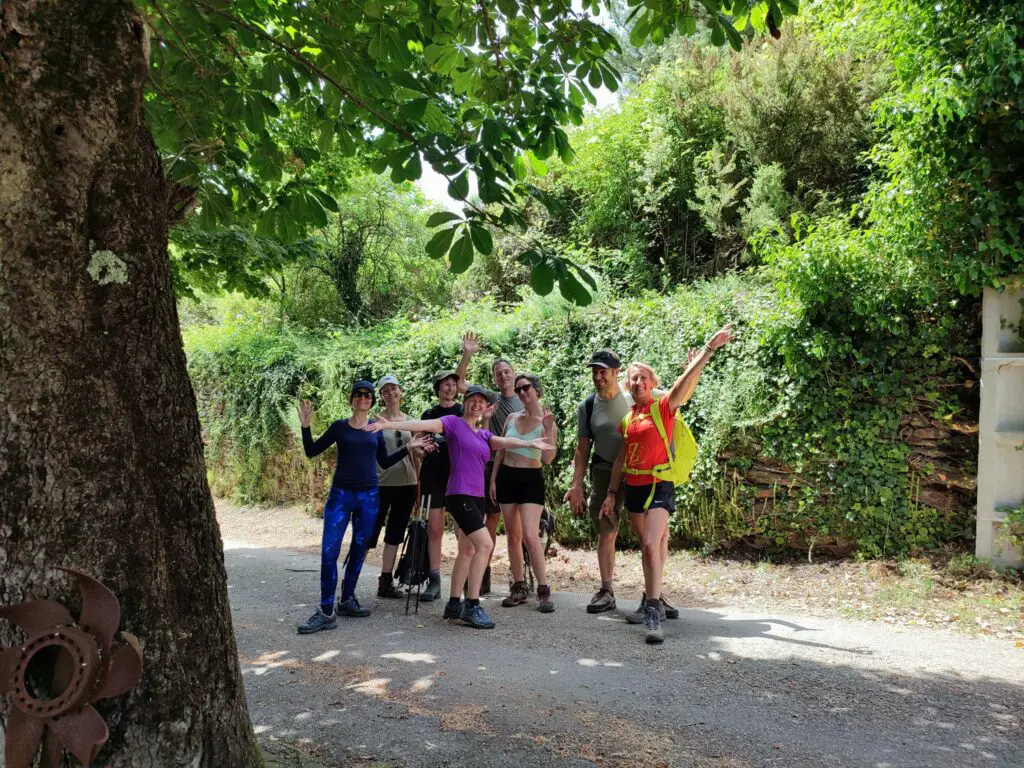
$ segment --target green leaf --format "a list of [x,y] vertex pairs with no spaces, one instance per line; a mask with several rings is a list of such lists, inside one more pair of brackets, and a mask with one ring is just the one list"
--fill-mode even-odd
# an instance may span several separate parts
[[720,46],[724,44],[725,40],[725,32],[720,22],[716,19],[712,24],[711,31],[711,42],[716,46]]
[[454,238],[456,231],[456,227],[437,231],[428,242],[425,249],[428,256],[435,259],[443,257],[448,251]]
[[559,291],[565,299],[579,306],[586,306],[591,303],[592,297],[583,284],[572,274],[568,272],[559,278]]
[[455,244],[449,253],[449,259],[452,274],[462,274],[470,267],[473,261],[474,248],[470,234],[467,231]]
[[493,241],[490,232],[481,226],[471,225],[470,230],[473,243],[477,251],[484,255],[491,255],[493,248]]
[[551,293],[554,285],[554,273],[550,265],[546,261],[536,265],[532,270],[530,276],[530,282],[531,286],[536,293],[542,296],[546,296]]
[[743,38],[735,28],[728,18],[721,16],[720,21],[727,37],[730,45],[734,50],[738,52],[742,50],[743,42]]
[[461,216],[453,212],[445,211],[433,213],[427,220],[426,225],[431,228],[433,228],[453,221],[460,220]]
[[465,200],[469,193],[469,181],[468,172],[464,171],[452,179],[448,186],[448,195],[454,199],[461,200]]

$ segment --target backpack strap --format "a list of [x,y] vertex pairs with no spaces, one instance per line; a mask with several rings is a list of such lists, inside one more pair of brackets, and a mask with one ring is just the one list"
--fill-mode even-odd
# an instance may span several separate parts
[[[650,410],[652,420],[665,445],[668,459],[668,464],[658,465],[651,469],[647,470],[624,468],[624,472],[628,474],[653,476],[654,481],[651,485],[651,489],[645,504],[646,510],[653,500],[657,481],[656,472],[671,468],[673,458],[672,449],[660,412],[660,397],[655,397],[652,403]],[[626,439],[628,428],[632,420],[632,409],[623,417],[622,424],[623,439]]]

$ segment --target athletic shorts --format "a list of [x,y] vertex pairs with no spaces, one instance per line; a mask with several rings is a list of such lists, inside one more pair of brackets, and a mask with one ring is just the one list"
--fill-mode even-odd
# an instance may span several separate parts
[[428,469],[424,467],[420,477],[420,497],[425,499],[429,495],[431,509],[439,509],[445,507],[446,491],[449,478],[447,472],[444,475],[435,468]]
[[675,512],[674,484],[667,481],[660,481],[655,484],[654,494],[651,498],[651,485],[625,485],[625,507],[630,514],[643,513],[652,508],[660,508],[665,509],[671,514]]
[[485,527],[484,518],[484,498],[458,494],[446,496],[446,508],[463,534],[469,535]]
[[516,467],[503,465],[499,468],[496,483],[496,492],[498,504],[534,504],[542,506],[545,504],[545,488],[542,468]]
[[374,549],[378,544],[380,533],[384,529],[384,543],[397,546],[403,543],[406,531],[413,509],[417,505],[416,492],[417,485],[403,485],[399,486],[379,486],[379,513],[370,545]]
[[617,531],[625,493],[624,488],[620,487],[615,497],[612,517],[600,517],[601,508],[607,495],[612,469],[611,465],[600,463],[592,463],[590,468],[591,492],[589,503],[590,515],[597,525],[600,533],[605,534]]

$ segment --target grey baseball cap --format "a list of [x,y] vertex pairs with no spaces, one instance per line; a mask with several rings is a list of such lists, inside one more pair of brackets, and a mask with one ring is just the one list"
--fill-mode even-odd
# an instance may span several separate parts
[[401,385],[395,376],[391,375],[385,375],[379,379],[376,385],[377,390],[382,390],[384,386],[389,384],[393,384],[401,389]]

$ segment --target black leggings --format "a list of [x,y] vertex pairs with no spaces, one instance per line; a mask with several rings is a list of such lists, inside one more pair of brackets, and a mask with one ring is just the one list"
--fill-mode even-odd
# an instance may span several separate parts
[[402,544],[412,511],[416,503],[416,485],[404,485],[400,486],[379,486],[379,511],[373,534],[370,543],[370,548],[375,548],[378,544],[380,533],[384,530],[384,544],[398,546]]

